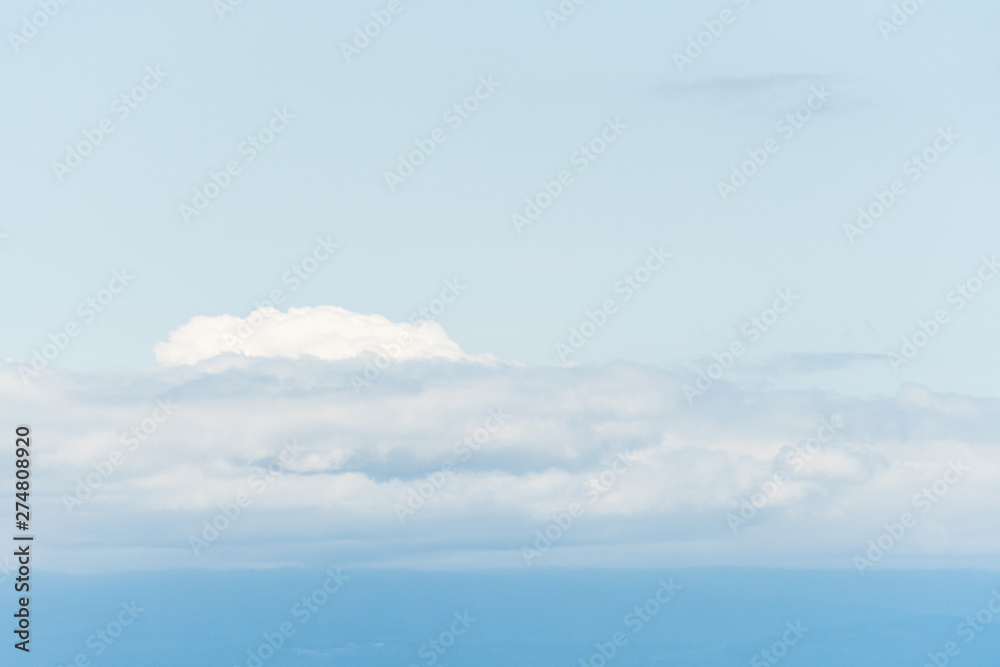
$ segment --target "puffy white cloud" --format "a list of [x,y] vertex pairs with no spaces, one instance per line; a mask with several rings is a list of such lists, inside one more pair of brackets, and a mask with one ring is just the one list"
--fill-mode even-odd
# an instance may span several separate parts
[[232,315],[196,316],[170,333],[168,342],[157,343],[154,350],[157,361],[164,366],[190,365],[219,356],[236,354],[251,357],[299,358],[307,355],[330,361],[366,356],[381,355],[397,362],[422,359],[467,360],[472,358],[450,339],[440,324],[425,319],[415,324],[393,322],[383,316],[357,313],[335,306],[290,308],[287,313],[265,306],[242,318]]

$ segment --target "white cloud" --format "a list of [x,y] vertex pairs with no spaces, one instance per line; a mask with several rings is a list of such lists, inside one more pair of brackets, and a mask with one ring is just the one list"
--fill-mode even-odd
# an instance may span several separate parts
[[[908,564],[982,566],[1000,549],[993,518],[1000,505],[999,411],[995,400],[936,394],[911,385],[894,398],[858,399],[812,392],[740,391],[720,383],[692,409],[678,390],[686,377],[626,364],[595,368],[541,368],[415,360],[395,365],[360,396],[349,382],[364,360],[248,359],[219,373],[199,365],[126,375],[69,376],[53,371],[23,393],[12,364],[0,373],[0,414],[9,423],[31,423],[46,454],[37,460],[37,512],[50,536],[46,567],[82,571],[98,568],[258,565],[322,563],[453,565],[460,562],[524,567],[521,551],[553,515],[581,502],[587,510],[539,565],[736,565],[844,567],[905,510],[913,511],[912,497],[941,477],[953,459],[973,468],[879,566]],[[187,540],[242,492],[254,501],[206,553],[194,559]],[[739,534],[733,535],[725,517],[779,470],[791,478]],[[72,515],[62,502],[117,449],[126,459]],[[801,466],[789,465],[789,452],[817,433],[821,418],[842,417],[844,429]],[[132,452],[123,446],[120,435],[149,418],[159,397],[168,397],[177,410]],[[416,486],[448,463],[454,466],[424,505],[401,526],[396,510]],[[265,474],[290,438],[302,449],[258,496],[250,477]],[[634,463],[612,479],[607,472],[617,452],[628,452]],[[504,415],[504,426],[487,434],[491,410]]]
[[356,313],[337,306],[289,308],[287,313],[267,307],[256,310],[245,318],[228,315],[195,317],[170,333],[168,342],[157,343],[154,350],[157,361],[164,366],[190,365],[219,356],[236,354],[250,357],[297,358],[310,356],[329,361],[376,355],[386,356],[396,362],[425,359],[439,359],[455,361],[472,359],[446,333],[440,324],[425,320],[416,324],[393,322],[383,316]]

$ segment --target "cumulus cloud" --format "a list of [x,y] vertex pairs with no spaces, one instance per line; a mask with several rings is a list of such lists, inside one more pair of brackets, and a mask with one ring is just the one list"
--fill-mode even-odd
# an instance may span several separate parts
[[[986,566],[1000,548],[993,517],[1000,506],[999,412],[997,401],[934,393],[912,385],[893,397],[860,399],[809,391],[746,391],[720,382],[691,407],[682,396],[682,378],[654,368],[622,364],[596,368],[539,368],[417,360],[394,365],[360,395],[350,378],[364,367],[364,360],[252,359],[222,370],[185,366],[125,375],[73,376],[52,372],[25,391],[12,366],[0,371],[0,411],[9,423],[31,423],[40,447],[34,500],[48,539],[47,567],[77,571],[110,568],[344,563],[433,567],[526,567],[523,550],[536,544],[537,535],[576,503],[584,509],[534,565],[736,565],[845,567],[905,511],[918,512],[912,498],[941,479],[953,460],[972,469],[931,507],[879,567],[912,565]],[[231,509],[242,493],[251,503],[196,557],[189,540]],[[787,477],[735,533],[728,519],[780,472]],[[124,460],[105,473],[116,450]]]
[[456,361],[472,359],[446,333],[440,324],[425,319],[415,324],[393,322],[381,315],[356,313],[336,306],[290,308],[287,313],[268,307],[261,308],[242,318],[232,315],[196,316],[170,333],[168,341],[157,343],[154,350],[157,361],[164,366],[190,365],[219,356],[235,354],[250,357],[272,357],[297,359],[306,355],[329,361],[376,355],[387,356],[396,361],[435,359]]

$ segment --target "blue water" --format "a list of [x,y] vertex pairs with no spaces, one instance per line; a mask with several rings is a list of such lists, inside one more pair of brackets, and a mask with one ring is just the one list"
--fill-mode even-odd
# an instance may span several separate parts
[[[993,588],[1000,590],[1000,572],[874,572],[862,578],[855,572],[704,569],[650,571],[558,570],[476,573],[431,573],[371,570],[343,572],[350,577],[333,595],[317,594],[308,620],[291,610],[296,601],[317,591],[328,577],[324,572],[295,570],[141,573],[80,577],[42,573],[34,576],[32,655],[26,660],[8,647],[0,651],[0,664],[70,665],[81,655],[80,665],[145,667],[219,665],[342,665],[346,666],[417,665],[519,666],[640,665],[714,666],[751,665],[755,655],[788,637],[795,645],[776,646],[781,656],[755,664],[798,666],[923,666],[932,652],[946,656],[949,665],[1000,665],[1000,615],[969,636],[955,633],[961,621],[987,606]],[[262,650],[266,659],[250,658],[247,651],[264,645],[263,634],[278,631],[282,623],[295,631],[274,651]],[[671,581],[683,587],[665,604],[648,602],[662,585]],[[645,621],[626,624],[626,615],[638,605],[648,604]],[[136,618],[118,634],[117,617],[132,620],[121,604],[134,601]],[[785,629],[796,622],[807,630],[797,638]],[[948,642],[955,642],[959,654],[949,658],[943,651]],[[624,640],[618,647],[611,641],[617,631]],[[600,656],[598,643],[613,657]],[[112,644],[97,638],[101,629]]]

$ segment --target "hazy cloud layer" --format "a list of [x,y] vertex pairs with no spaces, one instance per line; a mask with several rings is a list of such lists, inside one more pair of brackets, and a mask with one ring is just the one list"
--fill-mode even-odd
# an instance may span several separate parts
[[[583,509],[531,565],[685,565],[708,564],[847,567],[905,511],[918,520],[874,567],[923,565],[988,566],[1000,545],[992,517],[1000,504],[997,401],[937,394],[909,385],[895,397],[863,400],[814,392],[747,391],[719,382],[690,407],[680,390],[686,380],[653,368],[623,364],[594,368],[520,367],[436,360],[393,364],[361,389],[351,380],[365,373],[365,359],[332,362],[304,359],[244,359],[240,364],[205,364],[130,374],[66,375],[51,372],[26,389],[10,364],[0,374],[0,409],[8,423],[30,423],[35,430],[35,521],[46,542],[45,566],[69,570],[342,562],[355,564],[442,567],[528,567],[524,554],[557,515],[562,523],[573,502]],[[251,501],[196,557],[190,541],[242,494]],[[943,478],[953,461],[969,469],[924,511],[913,497]],[[734,524],[743,503],[761,491],[768,496],[752,516]],[[772,489],[766,483],[780,473],[786,478]]]

